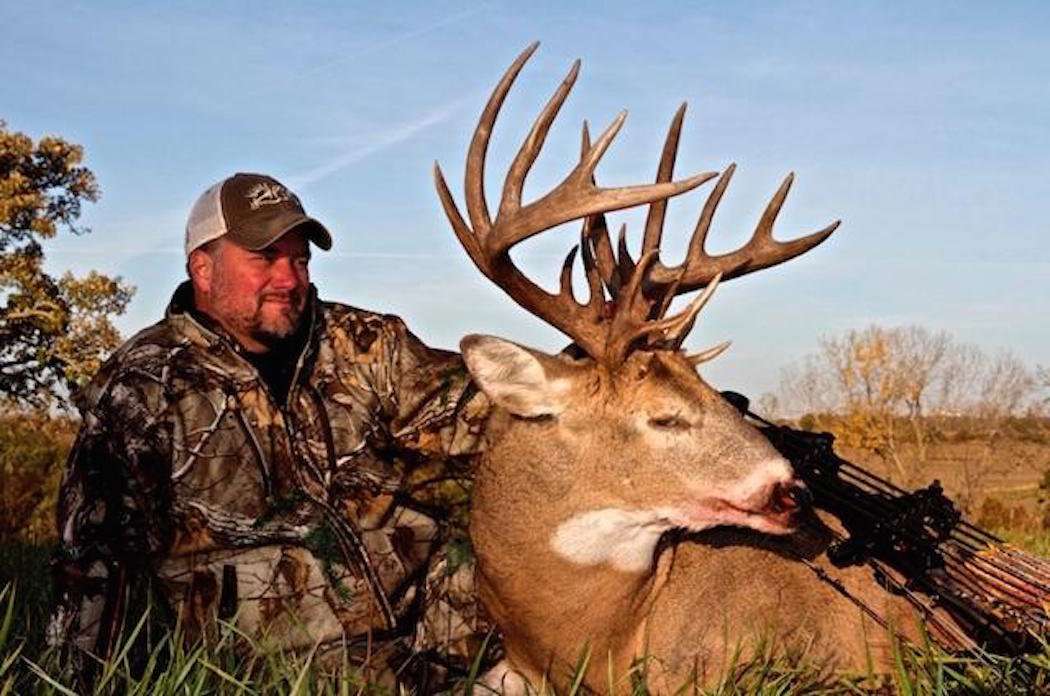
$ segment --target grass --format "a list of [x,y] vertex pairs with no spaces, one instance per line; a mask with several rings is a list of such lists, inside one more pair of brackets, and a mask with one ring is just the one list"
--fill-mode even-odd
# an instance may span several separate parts
[[[140,616],[111,661],[96,666],[99,675],[92,693],[171,696],[322,694],[344,695],[393,693],[389,687],[369,681],[349,665],[322,663],[312,652],[306,655],[267,650],[226,623],[209,643],[188,644],[176,628],[157,631],[147,612]],[[880,677],[833,675],[803,654],[783,655],[773,646],[764,646],[757,658],[745,661],[739,655],[720,683],[706,691],[687,684],[680,693],[719,696],[814,694],[869,694],[910,696],[980,694],[1000,696],[1050,693],[1050,645],[1038,654],[1012,659],[990,656],[961,658],[946,655],[929,645],[898,648],[894,673]],[[0,545],[0,694],[81,694],[68,659],[43,645],[42,634],[51,599],[46,561],[51,549],[23,544]],[[646,664],[641,660],[633,675],[609,675],[610,692],[640,696],[648,694],[642,678]],[[492,693],[473,683],[481,665],[477,659],[467,677],[453,687],[452,693]],[[1050,540],[1015,537],[1010,540],[1029,549],[1046,553]],[[578,677],[563,694],[573,696],[584,693]],[[581,676],[590,656],[583,652],[576,673]],[[537,685],[540,693],[555,694],[547,685]]]
[[1005,541],[1029,552],[1045,557],[1050,557],[1050,534],[1044,532],[1040,532],[1005,530],[997,530],[996,534]]

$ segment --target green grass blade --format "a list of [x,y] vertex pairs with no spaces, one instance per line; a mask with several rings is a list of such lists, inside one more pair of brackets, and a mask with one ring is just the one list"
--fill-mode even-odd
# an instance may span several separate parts
[[0,621],[0,654],[5,650],[13,621],[15,601],[15,589],[13,584],[7,584],[0,592],[0,606],[4,606],[4,616],[2,621]]
[[206,660],[200,660],[199,664],[209,670],[221,679],[237,687],[243,691],[249,694],[257,695],[257,692],[252,689],[247,683],[243,682]]
[[27,658],[23,657],[22,660],[37,677],[65,696],[79,696],[76,692],[68,688],[57,681],[40,666]]

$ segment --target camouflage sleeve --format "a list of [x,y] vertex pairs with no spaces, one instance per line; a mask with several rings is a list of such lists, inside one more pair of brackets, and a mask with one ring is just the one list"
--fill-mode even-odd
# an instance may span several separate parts
[[454,352],[430,348],[408,330],[403,321],[393,319],[388,340],[389,387],[388,391],[392,413],[392,434],[399,448],[437,457],[458,457],[476,454],[481,450],[484,423],[488,416],[489,404],[473,383],[460,355]]
[[[393,323],[389,342],[390,392],[394,415],[390,427],[398,448],[426,460],[409,480],[410,496],[430,510],[438,510],[442,521],[442,541],[431,558],[423,590],[425,597],[422,614],[416,628],[414,648],[422,654],[440,655],[442,662],[463,668],[469,666],[491,628],[480,609],[473,583],[473,560],[467,530],[470,485],[473,478],[476,457],[483,448],[484,427],[490,411],[489,401],[474,385],[459,353],[428,348],[397,319]],[[422,479],[428,485],[414,485]]]
[[120,633],[130,595],[142,593],[150,560],[167,545],[170,532],[170,438],[165,425],[147,407],[146,390],[130,382],[109,384],[104,393],[81,405],[83,423],[69,458],[59,494],[57,517],[60,544],[54,563],[58,602],[48,628],[48,642],[56,646],[77,648],[102,657],[108,656]]

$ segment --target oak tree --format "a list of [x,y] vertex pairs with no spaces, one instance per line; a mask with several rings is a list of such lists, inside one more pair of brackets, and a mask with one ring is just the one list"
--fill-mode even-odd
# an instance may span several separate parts
[[17,405],[38,407],[64,402],[70,391],[90,377],[107,354],[120,344],[120,336],[111,319],[124,312],[134,291],[118,277],[111,277],[92,271],[79,278],[68,272],[57,278],[44,271],[44,242],[62,230],[78,235],[90,231],[77,223],[83,202],[96,201],[100,193],[94,174],[82,164],[83,148],[58,137],[46,136],[36,141],[23,133],[8,130],[6,123],[0,120],[0,399]]

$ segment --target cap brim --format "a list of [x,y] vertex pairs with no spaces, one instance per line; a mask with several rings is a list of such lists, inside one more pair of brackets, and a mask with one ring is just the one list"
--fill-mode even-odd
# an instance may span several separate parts
[[262,249],[272,244],[288,233],[294,231],[301,231],[307,239],[320,249],[326,251],[330,250],[332,246],[332,238],[325,226],[315,219],[305,215],[301,215],[289,221],[266,238],[247,248],[254,251]]

